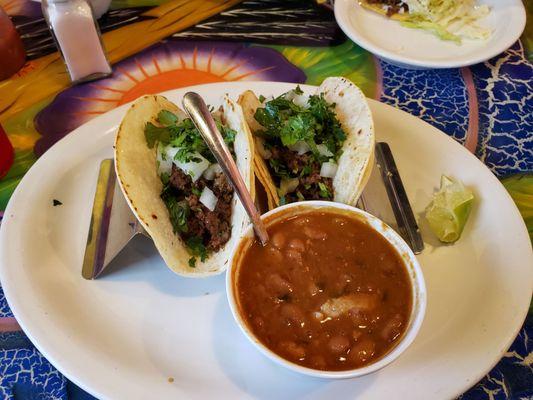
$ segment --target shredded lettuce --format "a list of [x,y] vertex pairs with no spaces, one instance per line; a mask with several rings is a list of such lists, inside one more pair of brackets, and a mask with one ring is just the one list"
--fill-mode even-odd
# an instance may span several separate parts
[[478,20],[488,15],[491,9],[486,5],[477,5],[475,0],[403,0],[409,6],[409,13],[402,22],[404,26],[432,31],[441,39],[454,41],[460,44],[462,39],[487,39],[492,33],[490,29],[478,24]]

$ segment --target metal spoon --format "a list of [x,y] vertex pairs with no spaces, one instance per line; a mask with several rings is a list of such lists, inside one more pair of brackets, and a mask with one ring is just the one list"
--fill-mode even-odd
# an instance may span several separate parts
[[250,218],[256,235],[259,239],[262,245],[266,245],[268,241],[268,235],[259,213],[247,188],[241,176],[228,148],[225,143],[207,106],[199,94],[193,92],[189,92],[184,95],[182,103],[185,110],[201,134],[206,143],[217,160],[226,176],[230,181],[243,205],[245,210]]

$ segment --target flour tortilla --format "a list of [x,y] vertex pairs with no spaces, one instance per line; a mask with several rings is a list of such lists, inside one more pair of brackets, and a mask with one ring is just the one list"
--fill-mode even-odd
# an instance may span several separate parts
[[[188,260],[192,257],[185,244],[178,234],[174,233],[165,204],[160,197],[163,185],[157,172],[156,149],[148,147],[145,138],[144,129],[147,122],[155,122],[160,110],[169,110],[181,118],[186,118],[185,113],[164,97],[151,95],[140,98],[130,107],[119,128],[115,143],[115,166],[120,186],[132,210],[153,241],[168,267],[177,274],[190,277],[204,277],[221,273],[227,268],[231,251],[236,245],[249,221],[243,207],[235,194],[232,201],[232,228],[230,240],[217,253],[210,253],[204,263],[197,259],[195,268],[189,267]],[[237,132],[234,144],[237,165],[249,190],[254,194],[253,165],[253,143],[251,135],[239,105],[224,96],[222,107],[222,113],[226,125]]]
[[387,11],[381,7],[383,6],[379,4],[370,4],[365,0],[359,0],[359,4],[364,8],[382,15],[394,20],[402,21],[407,19],[409,14],[407,13],[402,14],[398,13],[395,13],[390,16],[387,16]]
[[[370,109],[363,93],[358,87],[346,78],[333,77],[325,79],[317,90],[315,94],[323,93],[326,101],[331,104],[335,104],[335,112],[340,123],[347,136],[342,148],[342,154],[339,158],[337,173],[333,179],[334,201],[355,206],[369,178],[374,162],[374,150],[375,142],[373,121]],[[280,199],[273,179],[269,171],[267,164],[260,154],[256,145],[254,159],[254,170],[258,179],[264,187],[267,194],[269,210],[279,205]],[[239,102],[242,108],[247,122],[253,133],[262,129],[261,125],[255,120],[254,115],[257,108],[263,106],[253,91],[247,91],[240,95]],[[255,137],[256,142],[259,137]]]

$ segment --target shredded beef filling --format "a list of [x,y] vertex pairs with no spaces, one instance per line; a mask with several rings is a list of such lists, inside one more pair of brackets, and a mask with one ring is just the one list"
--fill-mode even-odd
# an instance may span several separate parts
[[[173,165],[169,181],[169,184],[178,200],[184,200],[188,203],[189,211],[187,218],[187,226],[188,228],[186,232],[180,232],[180,236],[185,240],[194,237],[201,238],[204,246],[211,251],[217,251],[229,240],[231,233],[231,203],[233,196],[233,188],[222,173],[217,174],[212,182],[202,177],[193,182],[190,176],[186,174],[180,169]],[[206,186],[213,191],[218,200],[215,208],[212,212],[199,201],[200,194]]]
[[[278,160],[281,164],[286,166],[291,177],[298,176],[299,183],[295,190],[285,195],[286,202],[289,203],[302,200],[298,196],[298,192],[302,195],[305,200],[333,200],[333,179],[320,176],[320,163],[313,159],[312,154],[305,154],[299,155],[298,153],[283,147],[273,147],[271,150],[272,154],[271,159]],[[327,189],[327,195],[320,187],[319,182]]]
[[399,11],[403,9],[405,13],[409,11],[408,5],[401,0],[368,0],[366,1],[370,4],[374,4],[383,5],[387,7],[387,16],[389,17],[395,14],[401,12]]

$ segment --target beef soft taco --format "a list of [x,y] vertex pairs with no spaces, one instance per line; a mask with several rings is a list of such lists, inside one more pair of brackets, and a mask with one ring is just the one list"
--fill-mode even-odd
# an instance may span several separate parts
[[362,7],[397,20],[406,20],[409,10],[409,6],[406,1],[398,0],[360,0],[359,3]]
[[257,177],[266,190],[270,208],[290,202],[306,200],[332,200],[352,205],[356,204],[367,181],[373,164],[374,144],[374,127],[370,109],[364,95],[358,87],[345,78],[327,78],[313,95],[307,95],[298,87],[276,98],[268,99],[258,97],[249,90],[240,96],[239,102],[243,108],[246,120],[254,136],[256,152],[254,157],[255,171]]
[[403,26],[431,31],[441,39],[454,41],[460,43],[463,38],[472,39],[486,39],[492,34],[491,30],[480,22],[484,18],[491,12],[487,4],[480,4],[475,0],[360,0],[359,3],[362,7],[395,20],[400,21]]
[[[128,111],[121,124],[115,141],[115,166],[120,185],[130,206],[143,226],[151,237],[168,267],[178,274],[199,277],[220,273],[227,267],[229,255],[244,228],[248,223],[248,219],[230,184],[192,122],[182,110],[162,96],[146,96],[137,100]],[[253,194],[253,142],[239,105],[225,97],[222,107],[213,115],[222,134],[231,150],[246,185]]]

